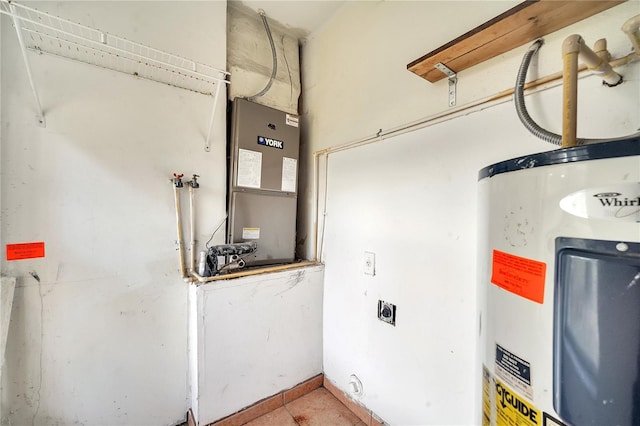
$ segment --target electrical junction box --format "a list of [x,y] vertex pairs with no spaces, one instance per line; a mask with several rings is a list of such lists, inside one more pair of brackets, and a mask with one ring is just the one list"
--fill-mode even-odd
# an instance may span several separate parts
[[275,264],[292,262],[295,257],[295,239],[297,204],[297,182],[299,151],[299,132],[298,117],[284,112],[240,98],[233,101],[230,154],[230,172],[229,185],[227,243],[235,243],[253,241],[257,242],[257,251],[244,258],[247,266]]

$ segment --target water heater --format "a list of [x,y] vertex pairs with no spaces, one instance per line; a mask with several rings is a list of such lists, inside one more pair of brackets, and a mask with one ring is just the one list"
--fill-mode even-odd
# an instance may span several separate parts
[[479,247],[478,280],[479,342],[481,410],[477,423],[485,425],[535,426],[580,425],[640,425],[640,138],[574,147],[507,160],[482,169],[479,175]]

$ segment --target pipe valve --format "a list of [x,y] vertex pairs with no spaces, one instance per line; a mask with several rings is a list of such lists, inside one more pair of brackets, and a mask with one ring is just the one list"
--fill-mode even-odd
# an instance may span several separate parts
[[173,173],[174,179],[172,179],[174,184],[176,188],[181,188],[184,186],[182,180],[184,174],[179,174]]
[[200,177],[199,175],[195,174],[193,174],[192,178],[188,183],[191,187],[195,189],[200,187],[200,185],[197,181],[197,178]]

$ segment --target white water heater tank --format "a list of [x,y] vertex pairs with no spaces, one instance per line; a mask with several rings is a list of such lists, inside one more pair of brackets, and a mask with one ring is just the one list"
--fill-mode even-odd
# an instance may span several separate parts
[[481,381],[478,391],[480,406],[478,424],[489,425],[555,426],[560,425],[640,425],[640,138],[575,147],[517,158],[492,165],[479,172],[479,258],[478,269],[479,353]]

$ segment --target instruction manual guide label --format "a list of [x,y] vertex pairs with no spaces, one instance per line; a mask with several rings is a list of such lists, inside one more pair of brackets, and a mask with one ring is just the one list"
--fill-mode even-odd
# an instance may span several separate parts
[[261,188],[262,157],[262,153],[254,151],[242,149],[239,149],[238,156],[238,167],[237,186],[253,188]]

